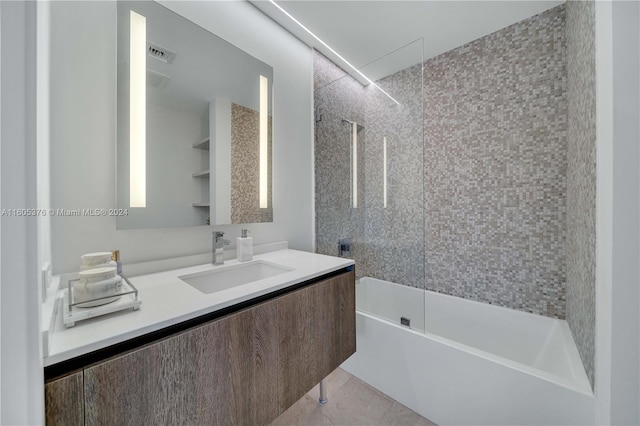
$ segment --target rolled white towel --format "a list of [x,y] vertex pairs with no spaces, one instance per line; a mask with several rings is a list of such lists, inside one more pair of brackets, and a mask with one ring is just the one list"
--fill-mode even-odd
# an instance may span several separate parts
[[77,306],[84,307],[99,306],[97,305],[108,303],[117,299],[122,291],[122,278],[119,276],[114,277],[99,281],[93,282],[84,282],[82,280],[75,284],[74,289],[74,302],[77,303],[103,297],[114,296],[114,298],[103,299]]
[[116,266],[115,262],[111,265],[112,259],[112,252],[95,252],[93,253],[87,253],[81,256],[81,262],[80,271],[84,270],[97,268],[105,266],[111,266]]

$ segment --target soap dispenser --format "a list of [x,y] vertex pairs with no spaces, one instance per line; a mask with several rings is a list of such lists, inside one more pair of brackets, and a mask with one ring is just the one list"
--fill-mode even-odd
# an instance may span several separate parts
[[253,250],[253,244],[252,237],[248,237],[247,234],[250,232],[246,229],[241,229],[241,237],[237,237],[237,243],[236,247],[237,255],[237,259],[242,262],[252,260]]

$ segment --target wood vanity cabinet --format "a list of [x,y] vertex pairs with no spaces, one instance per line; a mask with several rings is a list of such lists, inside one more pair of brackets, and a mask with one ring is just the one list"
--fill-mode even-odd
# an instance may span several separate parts
[[[173,335],[121,355],[86,366],[81,372],[46,383],[47,424],[127,425],[184,424],[200,425],[229,424],[268,424],[301,397],[355,351],[355,273],[351,271],[331,277]],[[64,405],[68,399],[79,401],[80,408]]]
[[84,372],[85,388],[85,417],[87,425],[194,424],[259,424],[262,418],[269,421],[278,416],[274,386],[277,381],[277,315],[275,302],[267,302],[195,328],[138,350],[86,368]]
[[230,319],[226,318],[191,330],[132,352],[86,368],[84,372],[85,388],[85,423],[91,425],[224,424],[230,417]]
[[49,382],[45,383],[45,403],[46,425],[58,425],[62,426],[83,424],[84,420],[83,393],[83,372],[81,370]]

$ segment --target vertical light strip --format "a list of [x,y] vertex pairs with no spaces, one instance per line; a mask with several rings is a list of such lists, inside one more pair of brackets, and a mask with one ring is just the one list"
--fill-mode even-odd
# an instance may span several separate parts
[[385,136],[383,139],[383,207],[386,208],[387,206],[387,141]]
[[352,193],[352,198],[353,208],[357,208],[358,201],[357,192],[358,187],[357,182],[358,171],[357,168],[357,123],[353,122],[352,125],[352,186],[353,184]]
[[259,208],[268,208],[268,81],[267,77],[260,75],[260,92],[259,129]]
[[129,122],[130,132],[129,142],[130,146],[130,207],[146,207],[146,18],[133,11],[130,11],[130,118]]

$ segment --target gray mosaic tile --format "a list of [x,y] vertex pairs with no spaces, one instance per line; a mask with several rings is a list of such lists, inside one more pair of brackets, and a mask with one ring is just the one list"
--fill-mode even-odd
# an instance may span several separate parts
[[[314,56],[315,75],[324,75],[324,86],[315,91],[315,106],[321,119],[315,123],[315,143],[314,147],[315,167],[316,251],[323,254],[338,255],[338,239],[350,237],[353,241],[352,258],[358,259],[362,257],[364,242],[365,187],[366,175],[364,164],[364,149],[366,138],[366,129],[358,130],[358,208],[351,208],[351,140],[352,128],[350,124],[342,122],[343,117],[361,124],[364,123],[364,88],[356,81],[323,56],[316,52]],[[363,276],[364,266],[359,260],[355,271],[358,277]],[[327,85],[329,78],[338,77],[337,81]]]
[[564,6],[559,6],[429,60],[425,61],[425,227],[426,287],[431,290],[525,311],[561,318],[565,316],[566,158],[566,51],[564,31]]
[[323,55],[316,51],[314,51],[313,63],[314,73],[314,92],[334,82],[347,75],[347,73]]
[[[231,115],[232,140],[231,147],[231,223],[257,223],[273,221],[272,193],[272,166],[268,170],[268,208],[260,208],[259,187],[259,112],[232,102]],[[272,153],[271,132],[269,129],[268,151],[268,164],[272,164]],[[272,120],[269,116],[268,128],[272,129]]]
[[[316,166],[316,220],[317,252],[335,255],[338,237],[353,237],[353,256],[357,261],[357,276],[367,275],[419,287],[424,287],[423,209],[422,156],[415,153],[422,151],[422,100],[416,93],[421,93],[422,77],[421,66],[398,73],[377,84],[393,87],[395,96],[402,100],[402,105],[398,107],[372,85],[366,88],[341,70],[331,70],[331,63],[316,51],[315,58],[316,74],[325,84],[315,91],[316,111],[321,120],[316,123],[315,144]],[[343,116],[364,126],[358,133],[358,209],[350,209],[350,152],[352,127],[342,122]],[[382,202],[382,137],[387,137],[388,155],[388,205],[385,209]],[[337,77],[336,81],[327,84],[327,76]]]
[[596,111],[595,94],[595,6],[593,1],[568,1],[566,7],[566,18],[568,70],[568,137],[567,203],[567,319],[591,384],[594,385],[595,323],[595,280],[596,224],[595,220],[596,202],[596,136],[595,117]]
[[[370,252],[364,259],[366,271],[375,271],[373,277],[424,289],[424,190],[422,177],[424,165],[422,156],[423,146],[423,103],[420,94],[422,90],[422,63],[375,82],[401,103],[397,106],[373,85],[366,88],[366,111],[367,139],[365,159],[367,171],[365,229],[365,241],[381,253],[377,256]],[[387,204],[384,208],[383,188],[384,176],[383,145],[385,138],[387,149]]]

